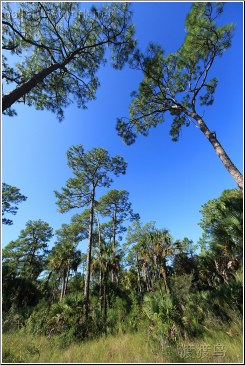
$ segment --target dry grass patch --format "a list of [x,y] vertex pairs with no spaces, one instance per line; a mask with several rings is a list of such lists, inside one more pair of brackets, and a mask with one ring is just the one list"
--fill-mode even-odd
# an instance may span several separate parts
[[[3,363],[16,363],[20,362],[31,363],[242,363],[243,357],[242,328],[235,324],[231,327],[220,329],[214,328],[208,331],[202,339],[189,340],[184,340],[170,346],[162,348],[148,339],[144,333],[124,334],[120,334],[116,336],[104,336],[90,341],[73,344],[65,348],[60,348],[57,339],[40,336],[34,336],[18,333],[4,334],[2,347],[3,351]],[[214,355],[215,345],[217,350],[221,351],[219,355]]]

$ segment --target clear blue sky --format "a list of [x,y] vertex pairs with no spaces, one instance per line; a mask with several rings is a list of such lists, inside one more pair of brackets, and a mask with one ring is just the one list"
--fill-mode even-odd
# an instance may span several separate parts
[[[220,196],[223,190],[236,187],[235,182],[222,165],[208,141],[194,126],[184,129],[179,142],[173,144],[169,135],[170,119],[152,131],[148,137],[139,137],[134,145],[126,146],[118,136],[115,130],[116,118],[128,115],[128,109],[130,102],[130,93],[137,88],[142,76],[139,72],[126,67],[121,71],[115,71],[108,65],[100,70],[99,75],[101,86],[97,93],[97,100],[89,103],[86,111],[77,109],[76,105],[66,108],[64,121],[60,124],[51,112],[39,111],[21,104],[14,105],[19,115],[11,118],[4,116],[2,123],[2,180],[8,184],[18,187],[28,198],[26,202],[21,203],[16,216],[9,216],[15,223],[11,226],[3,226],[3,247],[11,240],[15,240],[27,221],[41,219],[49,223],[55,231],[64,223],[69,223],[72,215],[79,211],[75,210],[65,214],[58,214],[53,191],[61,188],[72,174],[67,165],[66,152],[71,145],[81,144],[88,150],[94,147],[102,147],[108,150],[111,155],[122,155],[128,163],[127,175],[115,179],[111,188],[128,190],[134,210],[140,214],[142,222],[156,221],[158,228],[167,228],[175,239],[188,237],[196,243],[202,234],[199,226],[201,205],[209,200]],[[226,4],[221,23],[234,22],[236,26],[232,46],[222,57],[216,60],[211,73],[219,79],[213,106],[206,108],[204,118],[210,129],[216,131],[218,138],[237,167],[242,171],[243,163],[243,102],[242,93],[243,89],[242,16],[243,12],[242,3],[231,2]],[[191,3],[149,3],[132,3],[138,44],[141,49],[145,49],[148,43],[153,41],[161,44],[166,53],[176,51],[182,43],[185,36],[184,25]]]

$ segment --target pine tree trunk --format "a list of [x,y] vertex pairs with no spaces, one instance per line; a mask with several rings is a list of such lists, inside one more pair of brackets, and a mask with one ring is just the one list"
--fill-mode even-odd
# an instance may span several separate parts
[[[112,246],[113,250],[113,258],[115,254],[116,244],[116,211],[114,211],[113,218],[113,248]],[[114,284],[115,280],[115,276],[114,267],[112,270],[112,281]]]
[[103,274],[101,268],[100,271],[100,289],[99,293],[100,303],[100,311],[102,315],[103,312]]
[[218,140],[215,133],[210,131],[206,124],[200,116],[196,113],[185,110],[185,113],[192,118],[196,120],[202,132],[209,141],[213,147],[216,153],[227,170],[234,179],[241,190],[243,190],[243,176],[239,170],[236,167],[229,157],[219,141]]
[[60,68],[61,68],[61,64],[57,63],[56,63],[44,69],[30,78],[30,79],[19,86],[18,86],[13,90],[7,94],[3,96],[2,101],[2,111],[4,111],[10,107],[17,101],[23,97],[42,81],[49,75],[53,72]]
[[98,213],[97,211],[96,214],[98,231],[98,235],[100,258],[100,263],[99,276],[100,288],[99,292],[100,302],[100,310],[102,314],[103,308],[103,280],[102,263],[102,256],[103,252],[102,247],[101,236],[100,227],[100,223]]
[[93,231],[94,211],[94,206],[95,190],[93,189],[91,196],[90,216],[89,232],[88,243],[87,255],[86,268],[86,275],[84,292],[85,302],[85,311],[86,319],[88,318],[89,308],[89,288],[91,272],[91,257],[92,245]]
[[107,281],[108,276],[107,269],[106,270],[104,273],[104,277],[103,294],[103,302],[104,316],[104,320],[106,323],[107,317],[107,283],[108,279]]
[[79,53],[79,50],[77,50],[72,53],[61,63],[55,63],[48,67],[33,75],[30,79],[18,86],[13,90],[7,94],[2,97],[2,112],[9,108],[10,107],[17,101],[23,97],[48,76],[55,71],[59,69],[65,69],[65,66],[69,63],[70,63],[73,58]]
[[100,42],[94,44],[94,46],[89,45],[81,48],[77,49],[69,55],[67,57],[63,62],[59,63],[55,63],[48,67],[35,74],[30,79],[18,86],[13,90],[7,94],[2,97],[2,112],[9,108],[17,101],[23,97],[42,81],[50,74],[58,69],[65,69],[65,66],[71,62],[75,57],[77,55],[83,53],[81,52],[86,52],[86,48],[97,47],[101,45],[107,44],[110,39],[109,37],[108,41],[104,40]]

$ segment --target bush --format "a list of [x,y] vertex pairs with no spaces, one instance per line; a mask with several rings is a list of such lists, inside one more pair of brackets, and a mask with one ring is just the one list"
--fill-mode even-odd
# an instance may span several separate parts
[[3,349],[2,356],[3,363],[24,363],[25,361],[25,360],[22,356],[18,355],[17,355],[12,351],[9,349]]
[[162,347],[168,343],[176,341],[179,334],[179,330],[178,325],[180,320],[177,308],[174,304],[172,298],[170,294],[165,292],[159,291],[147,294],[144,298],[143,305],[143,312],[149,321],[149,335],[160,343]]
[[13,304],[7,312],[3,312],[3,319],[2,324],[3,322],[2,328],[4,332],[15,331],[17,331],[24,327],[26,320],[30,315],[33,309],[32,307],[26,308],[19,308],[15,305]]
[[78,298],[67,297],[64,301],[58,303],[54,303],[49,305],[43,302],[39,304],[28,319],[26,323],[26,328],[30,333],[35,334],[40,334],[53,337],[56,336],[61,345],[64,346],[71,343],[76,339],[83,339],[86,335],[85,324],[83,323],[84,319],[83,312],[83,302],[81,297],[80,301]]
[[212,290],[200,293],[198,297],[199,297],[200,304],[205,312],[211,319],[215,318],[221,322],[235,321],[242,317],[243,307],[243,291],[242,282],[238,281],[234,281],[230,283],[225,283],[220,285]]

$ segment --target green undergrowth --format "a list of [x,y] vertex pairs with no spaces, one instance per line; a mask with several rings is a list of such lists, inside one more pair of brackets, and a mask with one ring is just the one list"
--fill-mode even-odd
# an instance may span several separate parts
[[197,363],[201,362],[206,363],[236,363],[243,362],[242,328],[238,323],[216,328],[207,329],[201,338],[195,339],[186,339],[172,343],[164,343],[160,344],[156,342],[145,332],[141,332],[125,334],[119,334],[116,336],[103,336],[99,338],[85,342],[76,343],[62,348],[62,345],[57,337],[32,336],[21,331],[3,334],[2,351],[2,359],[3,363],[131,363]]

